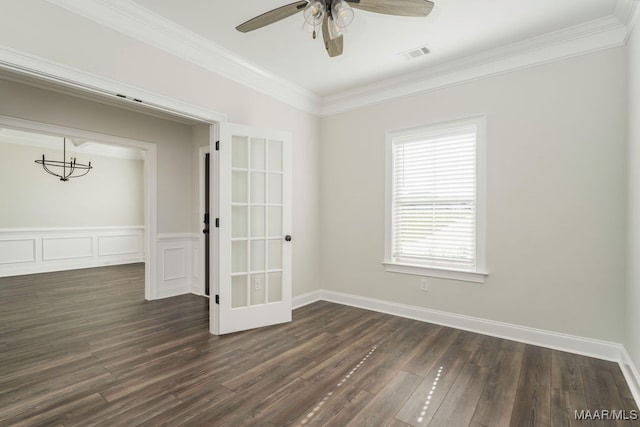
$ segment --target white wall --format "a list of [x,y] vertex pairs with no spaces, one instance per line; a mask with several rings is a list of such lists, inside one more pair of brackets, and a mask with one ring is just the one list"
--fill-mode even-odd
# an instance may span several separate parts
[[[10,183],[10,185],[0,185],[0,199],[3,207],[0,211],[0,229],[34,227],[144,226],[144,214],[143,161],[137,160],[99,156],[94,154],[75,154],[79,163],[92,162],[93,169],[85,176],[64,182],[46,173],[41,166],[33,162],[45,153],[47,159],[62,160],[62,139],[60,139],[60,146],[45,149],[18,143],[0,143],[0,183]],[[72,144],[67,143],[67,155],[73,155]]]
[[[613,342],[623,341],[626,240],[626,66],[624,49],[619,48],[468,83],[325,118],[321,125],[322,286],[329,290]],[[430,291],[419,292],[419,277],[386,272],[381,264],[384,253],[384,132],[483,113],[487,115],[487,197],[487,266],[490,273],[484,285],[441,279],[430,279]]]
[[629,100],[629,112],[628,116],[629,132],[629,202],[629,228],[628,237],[629,241],[628,258],[628,277],[626,293],[626,330],[625,345],[636,367],[640,367],[640,311],[638,307],[640,300],[640,29],[637,24],[627,47],[628,52]]

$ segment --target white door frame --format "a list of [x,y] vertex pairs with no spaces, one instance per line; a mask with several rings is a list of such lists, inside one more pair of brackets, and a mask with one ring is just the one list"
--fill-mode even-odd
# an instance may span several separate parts
[[[219,306],[215,301],[215,296],[219,294],[219,272],[220,260],[219,229],[215,227],[215,218],[219,218],[220,209],[219,198],[220,187],[219,172],[219,151],[215,150],[216,141],[219,141],[220,131],[220,122],[216,122],[210,125],[209,151],[210,155],[210,193],[209,197],[210,203],[209,210],[213,225],[210,229],[210,297],[209,305],[210,309],[209,322],[209,330],[211,334],[219,335]],[[214,180],[216,185],[211,185]],[[214,270],[217,274],[211,274]]]
[[[291,234],[293,223],[291,215],[292,197],[292,183],[285,178],[292,179],[292,136],[290,132],[224,122],[216,126],[218,133],[211,135],[211,151],[215,150],[215,141],[220,140],[220,149],[211,157],[213,174],[211,180],[217,179],[217,185],[211,185],[216,194],[210,195],[215,202],[215,213],[222,223],[220,227],[213,229],[214,244],[216,248],[215,259],[210,260],[215,264],[213,277],[215,296],[210,301],[210,332],[218,335],[291,321],[292,311],[291,271],[292,248],[285,236]],[[232,217],[232,198],[231,194],[232,180],[232,135],[255,137],[268,141],[275,140],[282,141],[282,172],[283,176],[282,213],[282,234],[276,237],[283,239],[281,268],[282,276],[282,300],[269,303],[244,306],[236,309],[232,307],[231,285],[232,269],[231,265]],[[265,224],[265,241],[269,240],[270,235]],[[265,163],[263,171],[269,175],[270,167]],[[266,261],[263,269],[265,274],[269,271]],[[269,198],[265,196],[265,206],[269,205]],[[247,263],[247,275],[252,269]],[[220,304],[215,301],[219,294]],[[250,161],[246,167],[251,170]],[[248,206],[252,203],[247,198]]]
[[152,300],[157,298],[157,247],[156,243],[157,229],[157,148],[155,143],[148,142],[120,137],[89,131],[0,115],[0,127],[6,127],[24,131],[49,134],[95,141],[109,144],[129,147],[141,150],[143,154],[144,164],[144,239],[145,266],[145,299]]

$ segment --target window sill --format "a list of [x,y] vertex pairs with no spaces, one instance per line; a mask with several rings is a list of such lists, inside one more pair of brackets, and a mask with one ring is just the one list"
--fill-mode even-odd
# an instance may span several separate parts
[[488,273],[482,272],[475,272],[455,270],[432,268],[420,266],[394,263],[388,262],[383,262],[387,272],[391,272],[440,278],[457,280],[478,283],[484,283],[485,279],[488,275]]

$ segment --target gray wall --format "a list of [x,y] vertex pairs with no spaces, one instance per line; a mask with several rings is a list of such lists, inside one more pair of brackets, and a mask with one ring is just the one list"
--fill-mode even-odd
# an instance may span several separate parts
[[[326,118],[321,126],[322,285],[336,291],[564,333],[616,342],[623,340],[626,239],[626,74],[625,49],[619,48],[459,85]],[[430,279],[430,292],[419,292],[420,277],[386,272],[381,264],[384,256],[384,211],[385,189],[384,154],[385,132],[478,114],[487,114],[487,266],[490,273],[484,285],[443,279]]]

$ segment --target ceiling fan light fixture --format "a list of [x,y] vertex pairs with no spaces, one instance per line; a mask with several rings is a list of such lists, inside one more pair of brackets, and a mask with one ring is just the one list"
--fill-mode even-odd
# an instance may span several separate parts
[[320,33],[324,42],[324,47],[331,58],[342,55],[344,44],[344,35],[347,31],[348,26],[353,22],[355,9],[387,15],[414,17],[428,17],[435,4],[429,0],[298,0],[263,13],[237,26],[238,31],[245,33],[259,29],[299,13],[303,14],[304,21],[303,30],[311,32],[315,40]]
[[328,22],[328,28],[329,36],[330,40],[334,40],[341,36],[343,33],[343,29],[338,26],[335,20],[331,17],[329,17]]
[[334,0],[331,5],[331,14],[333,19],[338,27],[344,28],[351,24],[354,18],[354,11],[348,3],[343,0]]
[[326,5],[324,0],[311,0],[304,10],[303,14],[305,21],[309,24],[313,26],[317,26],[321,23],[323,18],[326,11]]
[[305,20],[302,25],[301,29],[306,32],[311,33],[316,30],[316,26],[313,25],[309,23]]

